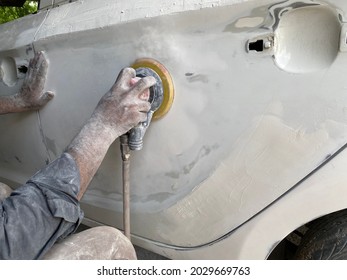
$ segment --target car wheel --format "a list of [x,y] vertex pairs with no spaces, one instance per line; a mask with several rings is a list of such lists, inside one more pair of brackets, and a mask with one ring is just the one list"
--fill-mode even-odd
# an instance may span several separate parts
[[304,236],[297,250],[295,259],[314,260],[347,260],[347,211],[343,210],[323,217],[313,222],[309,225],[309,229]]

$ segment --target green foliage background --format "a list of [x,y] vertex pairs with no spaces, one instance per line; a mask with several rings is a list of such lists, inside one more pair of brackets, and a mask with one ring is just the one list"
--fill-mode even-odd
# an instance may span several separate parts
[[16,19],[35,12],[37,11],[38,3],[37,1],[26,1],[23,6],[24,7],[0,7],[0,24]]

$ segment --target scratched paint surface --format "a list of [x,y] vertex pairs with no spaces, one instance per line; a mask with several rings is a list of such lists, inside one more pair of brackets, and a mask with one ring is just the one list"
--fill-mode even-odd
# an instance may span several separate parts
[[[347,142],[347,83],[343,70],[347,60],[346,54],[336,52],[336,58],[329,60],[322,69],[300,73],[292,73],[278,66],[273,55],[246,52],[247,40],[275,33],[284,15],[292,10],[312,7],[312,2],[295,5],[290,1],[278,4],[274,1],[196,1],[187,8],[183,2],[151,9],[122,2],[97,9],[96,1],[80,1],[51,11],[35,35],[34,45],[36,50],[45,50],[50,61],[49,77],[47,87],[56,91],[56,97],[40,114],[44,141],[36,141],[43,151],[47,149],[50,159],[58,156],[90,115],[99,99],[111,86],[120,69],[133,63],[136,58],[151,57],[161,61],[169,70],[174,79],[176,94],[172,109],[164,119],[152,124],[145,137],[145,148],[132,156],[131,191],[132,232],[138,236],[174,246],[199,246],[217,239],[246,221],[287,191]],[[84,206],[87,218],[122,228],[122,216],[119,142],[115,142],[109,151],[89,190],[84,198]],[[321,8],[336,11],[336,18],[328,12],[327,20],[332,19],[335,25],[342,24],[347,4],[343,1],[334,1],[334,6]],[[0,118],[0,127],[4,128],[4,123]]]

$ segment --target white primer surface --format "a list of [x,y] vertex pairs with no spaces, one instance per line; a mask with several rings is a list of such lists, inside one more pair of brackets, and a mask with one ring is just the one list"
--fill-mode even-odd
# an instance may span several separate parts
[[[37,147],[48,152],[44,155],[51,158],[58,156],[90,115],[99,99],[110,87],[120,69],[131,64],[139,57],[151,57],[157,59],[167,67],[174,78],[176,94],[172,110],[164,119],[152,124],[146,135],[144,150],[133,155],[132,168],[132,229],[139,243],[150,248],[152,241],[161,246],[152,248],[164,254],[166,246],[174,248],[196,248],[214,241],[233,230],[258,213],[290,189],[347,143],[347,82],[344,71],[347,59],[343,53],[335,53],[320,67],[295,74],[286,63],[281,64],[269,54],[247,53],[245,47],[249,40],[274,33],[281,24],[281,17],[273,17],[276,6],[285,9],[287,4],[292,10],[295,1],[193,1],[154,1],[150,3],[123,1],[114,2],[85,0],[72,3],[49,11],[45,20],[23,42],[28,41],[35,34],[34,49],[45,51],[50,61],[49,75],[46,87],[57,91],[54,100],[41,111],[39,120],[42,139],[35,141]],[[83,201],[87,218],[122,228],[120,163],[119,146],[117,141],[111,148]],[[243,247],[248,232],[241,231],[243,236],[230,237],[230,243],[222,243],[206,255],[177,253],[170,253],[171,257],[218,257],[217,251],[227,244],[220,257],[227,258],[265,257],[264,248],[253,254],[248,246],[246,251],[231,250]],[[330,202],[318,212],[317,208],[305,217],[294,215],[291,227],[282,227],[274,236],[268,231],[264,232],[264,246],[269,250],[274,238],[282,237],[283,233],[326,211],[341,209],[343,205],[335,202],[336,196],[332,196]],[[13,181],[21,169],[12,156],[10,164],[1,157],[0,176],[11,175]],[[347,2],[341,1],[327,1],[331,10],[347,11]],[[338,31],[339,20],[322,8],[329,22],[337,23],[329,31]],[[21,143],[12,144],[6,137],[0,144],[11,145],[11,150],[5,154],[8,159]],[[12,128],[12,137],[20,139],[21,130]],[[37,155],[26,148],[25,158],[32,159]],[[0,58],[13,54],[1,48]],[[9,89],[1,84],[0,89],[9,93],[17,87]],[[0,118],[0,127],[6,127],[6,122]],[[290,213],[291,207],[289,202],[285,209]],[[11,41],[6,45],[20,47]],[[19,37],[27,31],[18,31]],[[265,238],[265,233],[270,234],[269,239]]]

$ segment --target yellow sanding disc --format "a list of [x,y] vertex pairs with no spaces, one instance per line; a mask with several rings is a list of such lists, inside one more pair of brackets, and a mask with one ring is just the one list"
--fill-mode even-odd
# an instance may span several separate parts
[[156,72],[160,78],[162,82],[163,86],[163,99],[162,103],[159,108],[155,111],[153,116],[153,120],[157,120],[161,118],[167,114],[171,108],[174,98],[174,86],[172,78],[170,74],[166,68],[159,62],[153,59],[149,58],[140,58],[142,59],[137,59],[131,67],[135,69],[143,67],[149,68]]

